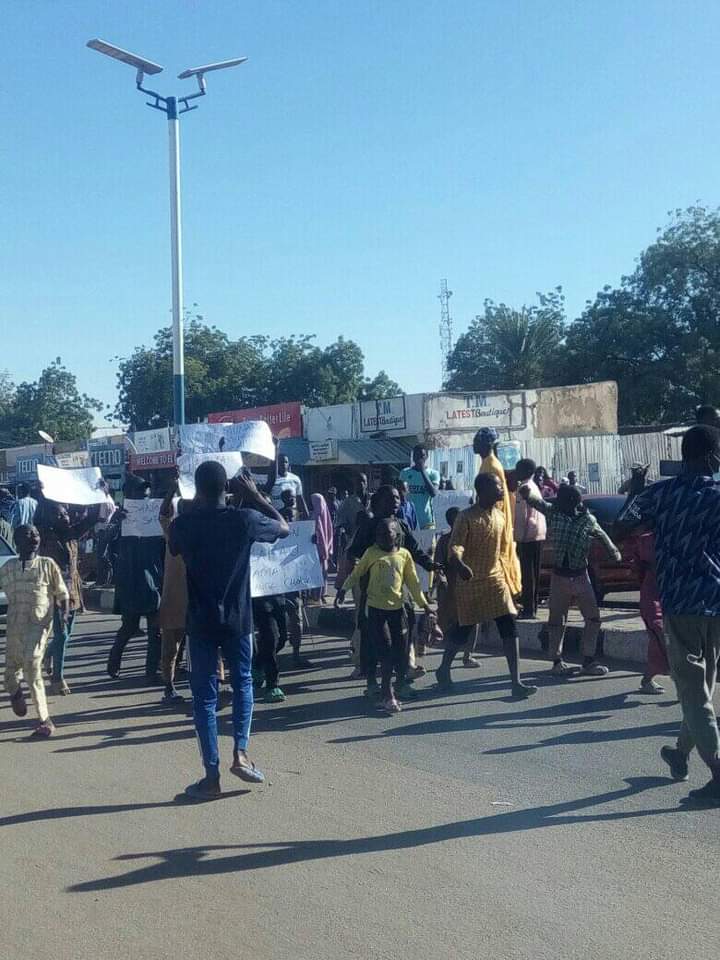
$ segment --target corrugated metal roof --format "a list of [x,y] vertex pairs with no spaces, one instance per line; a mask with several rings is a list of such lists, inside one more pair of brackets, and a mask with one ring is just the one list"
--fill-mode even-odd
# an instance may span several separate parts
[[338,440],[338,464],[409,464],[414,441],[389,438],[384,439]]
[[309,444],[306,440],[299,438],[285,438],[279,440],[279,451],[288,457],[291,466],[304,466],[310,462]]

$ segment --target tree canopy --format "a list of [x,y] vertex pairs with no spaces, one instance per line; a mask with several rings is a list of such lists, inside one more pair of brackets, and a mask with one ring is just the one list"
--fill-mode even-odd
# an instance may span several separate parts
[[484,313],[474,318],[467,331],[459,337],[448,363],[447,389],[487,390],[531,388],[548,381],[556,373],[564,324],[564,299],[560,287],[547,294],[538,294],[538,304],[516,310],[488,299],[484,303]]
[[6,372],[0,373],[0,444],[5,446],[29,444],[39,442],[38,430],[42,429],[58,440],[77,440],[89,437],[93,428],[95,414],[103,410],[103,404],[79,392],[75,376],[64,367],[60,358],[57,359],[42,371],[38,380],[14,385]]
[[[363,353],[356,343],[342,337],[323,349],[308,335],[271,338],[264,336],[242,337],[234,341],[222,330],[206,324],[200,315],[187,319],[185,328],[186,418],[190,421],[205,417],[209,412],[299,400],[310,406],[350,402],[360,399],[381,399],[402,393],[402,389],[381,370],[373,379],[365,378]],[[156,335],[154,348],[137,347],[130,356],[119,360],[117,417],[123,422],[139,429],[171,421],[172,333],[170,328],[162,328]]]
[[671,213],[669,223],[639,258],[634,272],[624,277],[616,288],[604,287],[575,321],[566,324],[561,289],[539,298],[539,305],[518,310],[486,300],[484,315],[475,318],[458,341],[450,358],[447,388],[461,390],[526,388],[612,379],[619,385],[619,420],[625,426],[689,420],[697,403],[720,404],[720,212],[698,205]]

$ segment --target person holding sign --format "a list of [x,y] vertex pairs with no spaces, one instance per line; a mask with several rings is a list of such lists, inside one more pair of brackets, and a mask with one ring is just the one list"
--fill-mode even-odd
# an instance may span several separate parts
[[[413,559],[409,551],[398,545],[401,533],[399,521],[392,517],[378,522],[375,529],[375,545],[368,548],[346,581],[344,587],[350,589],[368,574],[367,599],[368,636],[375,661],[380,661],[381,677],[381,695],[383,708],[389,713],[398,713],[401,708],[391,684],[394,670],[398,689],[404,688],[408,657],[408,634],[404,611],[403,587],[407,588],[416,604],[430,614],[431,609],[422,591]],[[338,595],[340,604],[344,599],[344,589]]]
[[290,471],[289,459],[286,455],[280,454],[272,465],[266,487],[266,492],[271,498],[274,507],[279,511],[283,506],[283,491],[290,491],[294,496],[296,501],[300,520],[309,518],[309,512],[303,496],[302,482],[298,476]]
[[216,711],[218,703],[218,647],[229,664],[233,695],[232,715],[234,748],[230,772],[246,782],[261,783],[265,777],[250,760],[247,753],[253,708],[252,660],[253,646],[253,628],[250,589],[250,553],[253,542],[272,543],[289,535],[289,526],[274,507],[259,493],[247,471],[232,479],[230,491],[238,508],[226,507],[226,471],[217,461],[205,461],[195,471],[196,494],[193,509],[178,516],[170,526],[168,542],[171,554],[183,556],[187,571],[188,601],[187,632],[191,663],[190,681],[195,725],[206,775],[186,789],[186,796],[195,801],[213,800],[221,797],[219,755]]
[[512,503],[504,470],[497,456],[498,434],[493,427],[483,427],[476,433],[473,443],[474,452],[481,457],[480,473],[493,475],[497,478],[501,486],[503,494],[495,508],[502,512],[508,535],[505,539],[501,560],[504,570],[505,578],[512,597],[520,596],[522,584],[520,565],[515,546],[513,532],[514,521]]

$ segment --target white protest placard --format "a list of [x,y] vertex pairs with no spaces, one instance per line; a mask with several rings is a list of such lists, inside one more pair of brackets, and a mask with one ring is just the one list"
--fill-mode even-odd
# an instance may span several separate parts
[[256,455],[271,461],[275,459],[275,447],[269,425],[264,421],[255,420],[236,423],[210,423],[183,425],[178,428],[178,438],[183,454],[201,454],[217,452],[238,452]]
[[469,508],[472,504],[473,493],[470,491],[465,491],[446,490],[440,492],[434,497],[432,502],[437,532],[442,533],[446,532],[450,529],[445,517],[446,512],[453,507],[463,510]]
[[290,524],[290,535],[272,544],[264,543],[256,543],[252,545],[250,565],[252,597],[275,595],[318,588],[323,585],[323,574],[316,546],[312,541],[315,531],[314,521],[298,521]]
[[37,464],[38,479],[42,485],[44,495],[47,499],[58,502],[81,506],[90,506],[104,503],[106,499],[105,492],[99,488],[99,484],[102,479],[101,470],[97,467],[89,467],[77,469],[64,469]]
[[212,461],[220,463],[225,469],[228,478],[234,477],[243,466],[242,454],[238,452],[229,452],[223,453],[216,452],[212,453],[199,453],[195,454],[185,453],[177,458],[177,464],[179,475],[180,496],[185,499],[192,499],[195,495],[195,485],[194,476],[198,466],[203,462]]
[[125,499],[123,508],[127,515],[122,521],[121,537],[163,537],[163,532],[159,520],[159,515],[162,499],[147,499],[137,500]]
[[[436,531],[433,529],[425,529],[412,531],[413,536],[417,542],[419,547],[432,558],[434,557]],[[430,573],[416,563],[416,570],[420,581],[421,587],[426,596],[430,588]]]

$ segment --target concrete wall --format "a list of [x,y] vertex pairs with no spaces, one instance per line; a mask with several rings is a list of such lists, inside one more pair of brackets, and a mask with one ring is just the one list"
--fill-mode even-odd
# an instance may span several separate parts
[[532,417],[535,437],[572,437],[609,434],[616,434],[618,429],[617,409],[618,405],[618,388],[614,381],[587,384],[537,389]]

